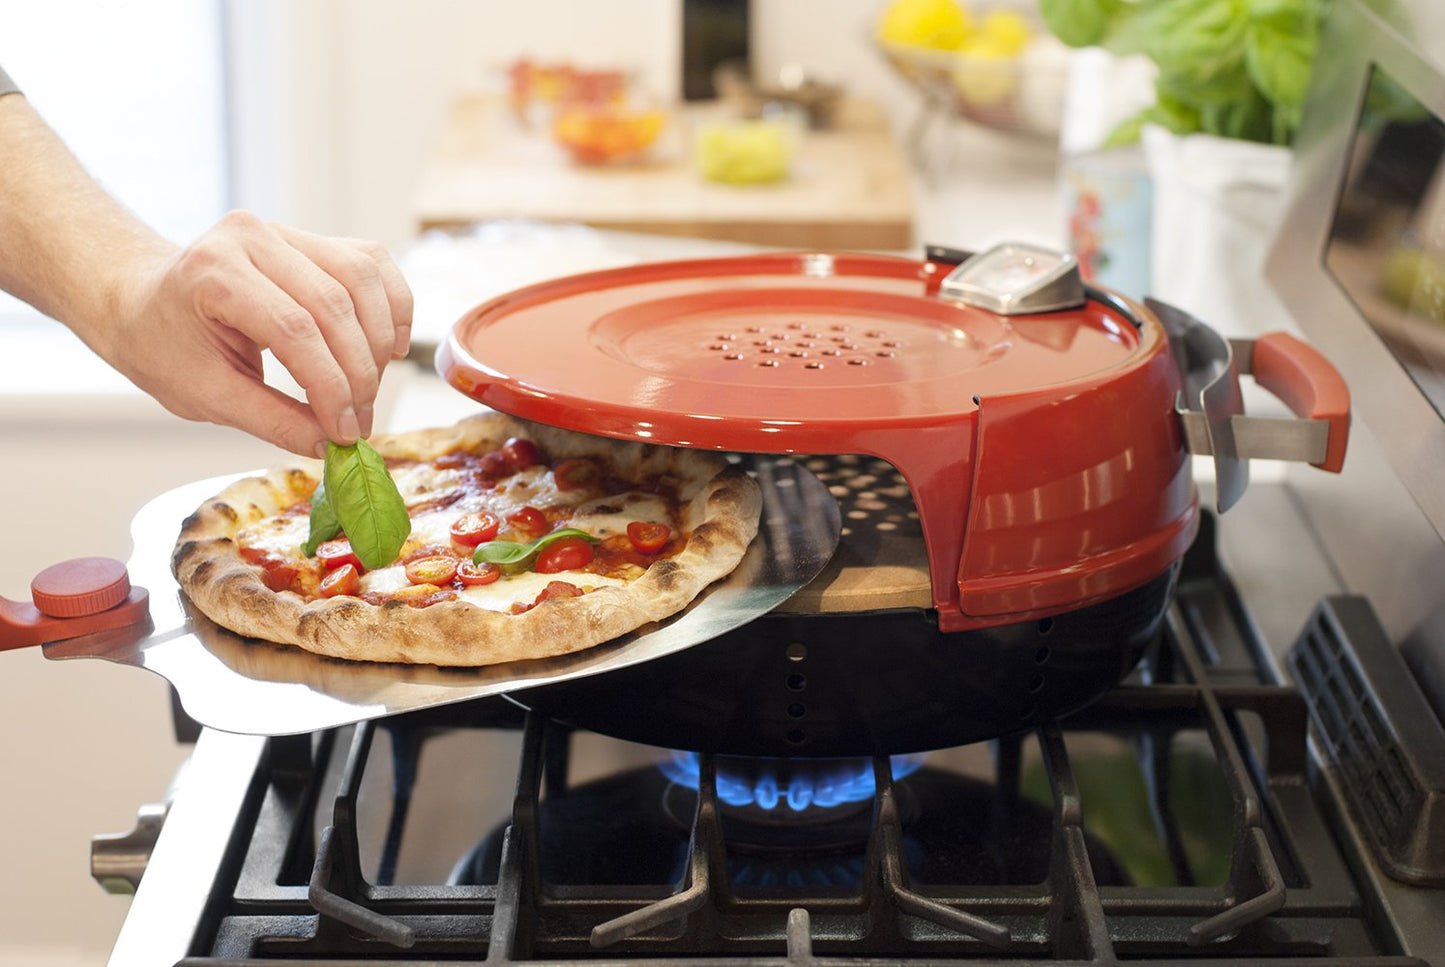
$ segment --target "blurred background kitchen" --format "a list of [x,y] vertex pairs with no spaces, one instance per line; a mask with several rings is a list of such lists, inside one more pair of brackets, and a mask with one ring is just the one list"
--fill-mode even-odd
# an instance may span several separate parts
[[[1146,34],[1127,60],[1099,50],[1081,23],[1050,34],[1032,0],[534,0],[421,0],[403,5],[382,0],[56,0],[0,0],[0,61],[101,182],[170,237],[185,242],[236,206],[322,234],[378,238],[395,253],[416,292],[418,359],[388,369],[377,427],[401,429],[451,421],[472,406],[433,377],[425,354],[463,309],[490,295],[543,277],[649,259],[769,246],[921,252],[928,242],[970,249],[1008,238],[1074,249],[1094,276],[1136,297],[1150,291],[1173,299],[1225,331],[1284,326],[1257,277],[1276,195],[1287,173],[1291,89],[1247,91],[1215,139],[1180,137],[1201,122],[1186,103],[1158,111],[1152,54],[1181,38]],[[160,799],[187,750],[173,739],[170,690],[159,678],[98,662],[49,663],[33,650],[0,654],[0,865],[10,874],[0,880],[0,963],[49,967],[102,963],[126,913],[126,900],[104,894],[87,872],[91,835],[130,828],[137,803]],[[61,327],[14,301],[0,302],[0,516],[6,538],[0,561],[0,595],[24,599],[34,572],[68,556],[129,554],[128,521],[147,500],[184,482],[269,465],[282,454],[235,431],[180,422],[105,367]],[[1278,78],[1308,67],[1308,46],[1277,53],[1255,29],[1252,57],[1280,56]],[[1427,0],[1401,6],[1418,30],[1445,37],[1445,15]],[[1273,29],[1307,38],[1293,21]],[[1149,130],[1129,122],[1148,110]]]

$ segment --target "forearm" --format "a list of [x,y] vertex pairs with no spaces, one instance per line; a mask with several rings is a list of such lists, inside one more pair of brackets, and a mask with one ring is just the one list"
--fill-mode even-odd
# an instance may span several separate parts
[[101,354],[108,357],[125,281],[141,266],[152,266],[173,255],[177,248],[152,230],[105,192],[21,95],[0,96],[0,287],[66,324]]

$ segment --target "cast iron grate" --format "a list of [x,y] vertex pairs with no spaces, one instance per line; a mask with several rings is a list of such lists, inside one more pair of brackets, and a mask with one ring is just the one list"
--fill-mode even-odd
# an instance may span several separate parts
[[[716,757],[703,755],[683,874],[661,894],[632,888],[557,886],[543,876],[542,803],[567,793],[568,731],[501,701],[454,706],[320,735],[271,740],[255,800],[255,834],[239,836],[235,869],[222,871],[205,938],[199,938],[186,967],[438,963],[563,964],[837,965],[1197,963],[1212,960],[1234,964],[1405,965],[1421,961],[1387,954],[1395,944],[1371,919],[1306,788],[1306,707],[1295,690],[1269,683],[1236,596],[1209,554],[1187,560],[1164,638],[1129,682],[1065,721],[991,743],[996,785],[1004,807],[1017,792],[1024,753],[1036,750],[1046,769],[1052,816],[1043,882],[958,885],[913,882],[901,844],[900,787],[885,756],[873,761],[875,787],[862,872],[853,890],[739,892],[727,874],[728,841],[717,795]],[[494,884],[393,885],[419,751],[433,735],[462,728],[522,731],[515,795]],[[1158,836],[1166,846],[1176,885],[1159,887],[1101,882],[1089,847],[1088,812],[1069,745],[1080,733],[1124,736],[1136,750]],[[1176,736],[1204,735],[1229,796],[1228,871],[1223,883],[1199,884],[1172,801],[1181,795],[1166,752]],[[358,848],[358,799],[377,730],[390,733],[395,795],[376,871],[368,882]],[[334,781],[335,799],[322,804],[327,772]],[[319,837],[311,832],[318,809],[327,818]]]

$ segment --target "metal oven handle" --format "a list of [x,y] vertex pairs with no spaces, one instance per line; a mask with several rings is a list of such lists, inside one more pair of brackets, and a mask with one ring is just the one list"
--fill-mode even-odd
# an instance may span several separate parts
[[[1219,511],[1228,510],[1242,495],[1248,483],[1247,460],[1269,459],[1305,462],[1334,473],[1342,470],[1350,422],[1350,395],[1340,372],[1314,348],[1286,332],[1272,332],[1255,339],[1228,340],[1183,310],[1149,298],[1145,304],[1161,320],[1170,339],[1184,386],[1175,410],[1182,424],[1187,449],[1192,453],[1214,457]],[[1245,415],[1238,374],[1253,375],[1256,383],[1282,400],[1298,418],[1257,417]]]

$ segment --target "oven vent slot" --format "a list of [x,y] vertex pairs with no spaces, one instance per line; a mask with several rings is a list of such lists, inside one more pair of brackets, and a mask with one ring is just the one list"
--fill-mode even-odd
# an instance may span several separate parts
[[1420,884],[1445,884],[1445,732],[1366,599],[1353,596],[1326,597],[1317,607],[1286,659],[1308,707],[1328,762],[1337,769],[1353,818],[1362,826],[1386,872],[1394,878]]

